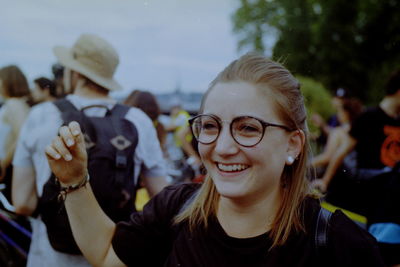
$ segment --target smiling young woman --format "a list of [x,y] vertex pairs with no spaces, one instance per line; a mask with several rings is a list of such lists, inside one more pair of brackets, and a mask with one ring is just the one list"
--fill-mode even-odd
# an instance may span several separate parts
[[[289,162],[288,158],[296,158],[301,156],[305,141],[304,131],[297,127],[296,123],[283,121],[282,117],[276,108],[275,99],[272,92],[263,92],[256,87],[253,82],[233,81],[220,81],[214,85],[203,101],[201,112],[209,115],[200,115],[203,120],[199,126],[193,125],[195,137],[195,127],[199,128],[197,137],[199,141],[199,151],[209,176],[206,183],[212,183],[217,192],[213,210],[208,211],[212,214],[218,214],[218,220],[225,211],[226,207],[235,207],[236,211],[248,213],[253,207],[254,216],[247,216],[247,222],[239,224],[249,229],[247,231],[260,234],[268,230],[262,222],[267,218],[271,219],[280,217],[276,225],[288,225],[277,231],[274,246],[284,243],[289,233],[285,234],[285,230],[290,231],[293,226],[299,230],[303,228],[298,212],[298,207],[307,194],[306,179],[296,179],[296,177],[287,177],[284,188],[281,178],[286,169],[294,168],[299,162]],[[217,133],[213,142],[204,143],[201,139],[211,131],[210,120],[205,119],[205,116],[211,116],[215,117]],[[298,190],[291,190],[297,183],[301,183]],[[224,102],[230,106],[239,108],[227,108],[223,103]],[[283,222],[284,218],[293,218],[288,222]],[[223,228],[231,228],[232,221]],[[254,209],[260,207],[268,206],[268,209]],[[222,125],[218,120],[228,122]],[[278,210],[285,211],[281,214],[277,214]],[[284,196],[291,191],[290,196]],[[295,183],[289,182],[295,179]],[[301,171],[296,173],[301,175]]]
[[[308,149],[308,132],[306,122],[306,110],[298,81],[281,65],[261,55],[249,53],[234,61],[215,78],[204,97],[199,115],[190,120],[192,131],[199,144],[199,153],[208,174],[203,184],[181,184],[168,187],[151,199],[142,212],[132,214],[130,221],[114,224],[107,219],[99,208],[88,185],[68,194],[66,205],[74,236],[82,251],[92,264],[103,266],[226,266],[383,266],[375,241],[368,233],[361,229],[339,211],[331,215],[326,233],[327,240],[326,257],[321,257],[316,242],[319,238],[321,207],[318,200],[310,194],[307,173]],[[74,123],[61,132],[61,141],[71,136],[77,139],[77,146],[48,147],[47,151],[53,171],[62,183],[67,185],[78,179],[64,173],[60,167],[67,165],[72,168],[85,168],[85,164],[78,160],[69,162],[63,160],[65,152],[80,156],[85,153],[78,125]]]

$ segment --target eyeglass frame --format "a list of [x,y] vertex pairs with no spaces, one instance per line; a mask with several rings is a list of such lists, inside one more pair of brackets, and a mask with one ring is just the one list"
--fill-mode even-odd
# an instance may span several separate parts
[[[229,122],[229,127],[231,136],[234,141],[239,145],[245,147],[253,147],[260,143],[264,137],[265,133],[267,127],[276,127],[281,128],[289,132],[295,131],[296,130],[284,125],[266,122],[264,120],[251,116],[240,116],[233,118],[230,122],[226,120],[222,120],[218,117],[216,115],[210,114],[199,114],[194,117],[193,117],[188,120],[192,134],[198,142],[202,144],[207,145],[214,143],[218,138],[221,132],[222,128],[222,123],[225,122]],[[263,131],[262,132],[260,140],[255,143],[256,144],[250,145],[244,145],[238,142],[235,138],[233,134],[233,130],[232,128],[233,122],[239,119],[243,119],[244,118],[249,118],[254,119],[261,123]],[[203,116],[208,116],[214,119],[215,119],[219,126],[218,133],[214,140],[208,143],[201,142],[198,137],[194,134],[193,126],[194,121],[198,118]]]

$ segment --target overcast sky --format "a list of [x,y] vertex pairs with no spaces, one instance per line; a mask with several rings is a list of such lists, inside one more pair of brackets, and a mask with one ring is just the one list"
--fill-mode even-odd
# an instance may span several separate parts
[[81,33],[95,33],[106,39],[115,46],[120,56],[120,64],[115,77],[127,91],[136,88],[148,89],[154,92],[171,92],[179,85],[183,91],[205,92],[208,84],[220,70],[239,55],[236,48],[237,38],[232,32],[231,16],[238,4],[239,0],[62,0],[0,0],[0,67],[9,64],[18,64],[30,80],[42,75],[51,76],[51,65],[56,62],[51,48],[56,45],[72,46]]

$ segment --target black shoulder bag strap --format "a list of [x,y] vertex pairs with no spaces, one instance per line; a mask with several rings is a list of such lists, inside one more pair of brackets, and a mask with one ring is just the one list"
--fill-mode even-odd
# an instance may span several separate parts
[[[323,263],[324,258],[323,256],[327,254],[326,251],[327,251],[328,243],[328,235],[329,225],[332,214],[333,213],[321,207],[318,215],[315,232],[315,243],[316,251],[318,258],[319,263]],[[324,264],[320,265],[324,267]]]

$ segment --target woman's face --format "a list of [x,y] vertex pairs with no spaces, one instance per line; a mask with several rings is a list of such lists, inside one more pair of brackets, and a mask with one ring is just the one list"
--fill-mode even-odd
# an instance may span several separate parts
[[204,104],[203,114],[211,114],[223,121],[219,136],[215,142],[207,145],[199,143],[199,153],[208,172],[222,197],[233,199],[239,199],[245,197],[249,199],[262,199],[274,194],[278,197],[281,176],[289,155],[289,137],[291,133],[279,127],[267,127],[261,141],[253,147],[244,147],[235,142],[230,133],[229,124],[233,119],[239,116],[252,116],[269,123],[284,124],[279,118],[275,107],[272,92],[262,93],[253,84],[242,82],[232,82],[228,83],[217,83],[210,92]]

